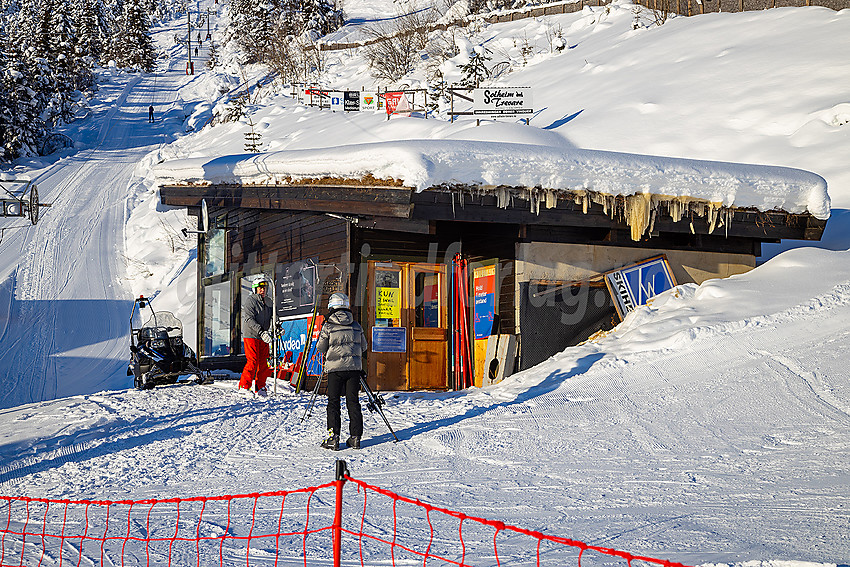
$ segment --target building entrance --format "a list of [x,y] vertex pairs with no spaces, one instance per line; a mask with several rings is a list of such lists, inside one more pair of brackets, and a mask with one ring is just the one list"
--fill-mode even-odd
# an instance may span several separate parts
[[370,385],[382,390],[446,389],[448,385],[448,303],[446,266],[442,264],[370,261],[368,265],[368,282],[366,330],[370,337],[370,350],[368,357]]

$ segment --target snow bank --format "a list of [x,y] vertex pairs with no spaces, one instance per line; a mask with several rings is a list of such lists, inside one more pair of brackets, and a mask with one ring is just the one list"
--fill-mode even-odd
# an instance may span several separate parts
[[458,185],[532,187],[573,192],[589,191],[609,195],[659,195],[667,197],[696,199],[724,207],[755,208],[762,211],[781,210],[791,213],[809,213],[822,220],[829,217],[830,203],[825,180],[816,174],[791,168],[738,164],[534,145],[465,140],[409,140],[358,144],[317,149],[288,150],[259,154],[176,160],[159,164],[153,170],[159,184],[203,183],[218,184],[278,184],[293,180],[325,177],[351,179],[367,177],[396,181],[421,191],[430,187]]

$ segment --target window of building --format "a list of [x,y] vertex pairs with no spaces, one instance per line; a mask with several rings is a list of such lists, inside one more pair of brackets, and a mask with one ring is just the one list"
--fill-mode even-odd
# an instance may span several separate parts
[[213,222],[213,226],[209,231],[206,238],[204,270],[204,277],[210,277],[223,274],[225,270],[226,248],[226,239],[227,231],[225,227],[225,223],[226,219],[225,215],[221,215]]
[[204,328],[203,355],[208,356],[229,356],[231,352],[231,285],[230,280],[218,283],[211,284],[204,286]]

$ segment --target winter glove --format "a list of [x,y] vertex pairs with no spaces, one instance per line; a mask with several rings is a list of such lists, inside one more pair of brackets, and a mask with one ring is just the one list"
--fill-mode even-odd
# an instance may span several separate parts
[[260,339],[269,344],[273,343],[272,342],[272,338],[271,334],[267,331],[262,331],[260,334]]

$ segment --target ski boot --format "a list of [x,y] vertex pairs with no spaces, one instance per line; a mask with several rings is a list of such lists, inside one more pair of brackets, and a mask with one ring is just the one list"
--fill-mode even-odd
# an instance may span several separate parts
[[346,442],[347,447],[354,449],[360,449],[361,447],[360,436],[350,436]]
[[329,430],[326,439],[321,443],[321,447],[331,450],[335,451],[339,450],[339,435],[334,432],[333,430]]

